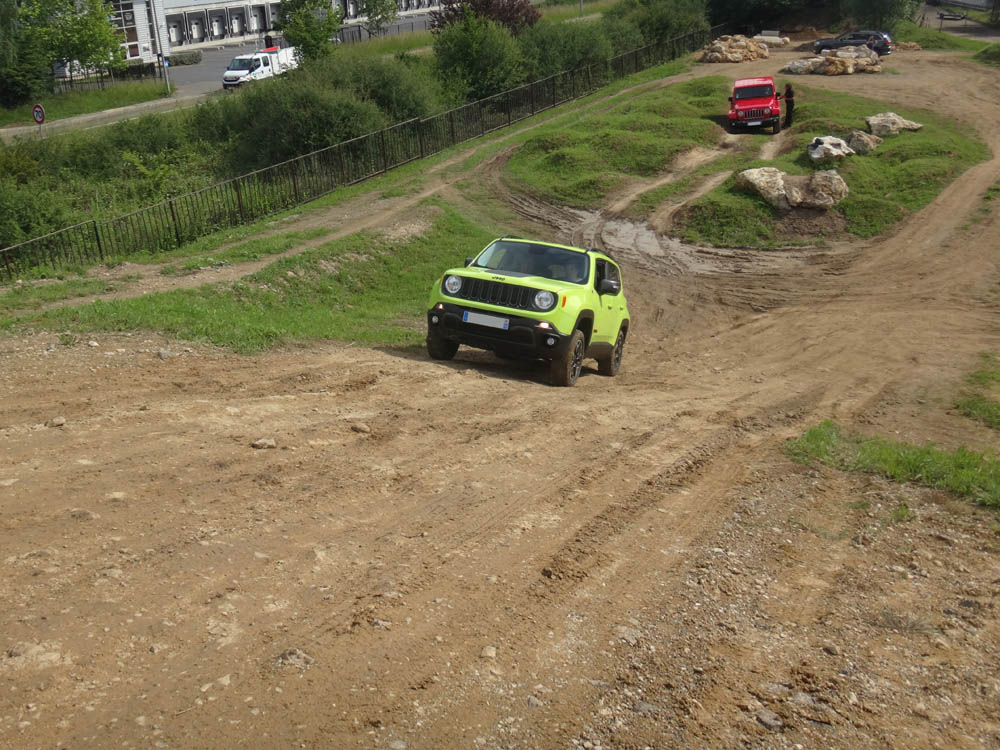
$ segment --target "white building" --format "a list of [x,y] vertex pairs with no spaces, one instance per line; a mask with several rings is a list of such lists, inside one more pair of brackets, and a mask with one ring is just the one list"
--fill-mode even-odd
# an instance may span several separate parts
[[[112,0],[117,25],[125,34],[124,46],[127,59],[155,62],[161,49],[164,55],[169,56],[171,50],[253,40],[263,41],[263,37],[274,29],[280,2],[241,2],[220,0]],[[356,23],[360,17],[358,0],[331,0],[331,7],[341,9],[344,24]],[[401,15],[439,6],[441,0],[397,0]],[[152,21],[154,17],[160,21],[155,27]]]

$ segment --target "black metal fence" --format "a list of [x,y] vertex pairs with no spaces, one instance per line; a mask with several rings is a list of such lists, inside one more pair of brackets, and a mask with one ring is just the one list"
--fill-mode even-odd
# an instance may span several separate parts
[[103,90],[118,84],[135,82],[152,81],[163,78],[162,71],[155,62],[154,63],[132,64],[121,70],[117,71],[106,69],[91,71],[71,77],[58,77],[53,80],[53,93],[59,94],[84,91]]
[[12,279],[25,270],[41,266],[56,268],[64,264],[93,262],[143,251],[161,253],[215,231],[250,223],[317,198],[337,188],[356,183],[448,147],[510,125],[556,105],[587,95],[615,80],[673,59],[702,46],[723,31],[721,25],[705,32],[696,32],[628,52],[608,61],[561,73],[426,119],[414,119],[106,221],[88,221],[0,250],[0,277]]

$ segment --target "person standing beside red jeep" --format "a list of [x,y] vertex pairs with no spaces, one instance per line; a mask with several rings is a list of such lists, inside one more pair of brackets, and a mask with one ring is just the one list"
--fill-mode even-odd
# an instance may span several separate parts
[[785,103],[785,118],[784,127],[789,127],[792,125],[795,103],[793,86],[789,83],[785,83],[784,94],[779,95],[778,98],[783,99]]

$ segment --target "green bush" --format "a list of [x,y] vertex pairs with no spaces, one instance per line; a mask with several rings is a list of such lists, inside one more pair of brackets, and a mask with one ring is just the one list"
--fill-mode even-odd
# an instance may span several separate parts
[[201,50],[187,50],[183,51],[173,51],[169,57],[170,66],[175,66],[192,65],[201,63],[203,58]]
[[994,66],[1000,66],[1000,43],[994,43],[976,53],[972,58],[978,62]]
[[233,129],[239,134],[230,140],[226,155],[226,161],[233,175],[268,166],[381,129],[388,124],[387,118],[373,102],[359,100],[344,90],[317,90],[304,78],[284,76],[285,80],[263,81],[242,92],[238,98],[244,110],[235,114],[250,125]]
[[320,61],[307,70],[306,74],[318,89],[328,86],[346,89],[360,100],[374,102],[388,117],[390,121],[397,122],[428,116],[446,109],[447,99],[436,79],[432,68],[411,55],[401,55],[390,59],[369,57],[357,59],[349,66],[344,66],[338,57]]
[[515,87],[523,82],[523,71],[520,53],[517,43],[506,28],[495,22],[482,20],[468,13],[461,22],[450,24],[435,36],[433,45],[439,73],[441,80],[456,79],[461,81],[470,101],[482,99]]
[[709,28],[705,0],[624,0],[606,12],[607,17],[632,22],[640,30],[646,43],[651,43],[676,37],[694,31],[705,31]]
[[527,80],[537,80],[557,73],[610,59],[613,53],[611,43],[605,35],[601,24],[592,22],[564,23],[552,23],[543,21],[521,33],[518,39],[526,73]]

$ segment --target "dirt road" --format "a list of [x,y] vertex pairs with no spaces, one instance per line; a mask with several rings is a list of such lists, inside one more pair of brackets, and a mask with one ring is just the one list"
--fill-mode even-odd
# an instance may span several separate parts
[[[949,412],[957,387],[983,351],[1000,349],[996,320],[996,212],[976,223],[969,220],[1000,171],[995,157],[965,174],[892,237],[773,254],[691,248],[610,215],[579,215],[506,195],[531,226],[565,238],[584,237],[621,253],[635,322],[621,375],[612,382],[588,369],[575,389],[549,388],[543,368],[517,368],[465,349],[453,363],[431,363],[421,351],[374,350],[330,344],[245,357],[141,334],[97,336],[67,347],[53,334],[0,338],[0,508],[0,635],[0,747],[363,748],[1000,747],[999,572],[996,517],[941,493],[791,463],[782,452],[783,442],[827,417],[876,434],[996,451],[996,437]],[[950,55],[916,52],[893,57],[897,75],[809,79],[808,84],[871,94],[907,106],[937,106],[977,128],[995,154],[1000,146],[1000,83],[994,73]],[[390,227],[414,216],[406,201],[374,203]],[[774,72],[781,60],[698,71],[691,75]],[[474,176],[504,197],[500,157]]]

